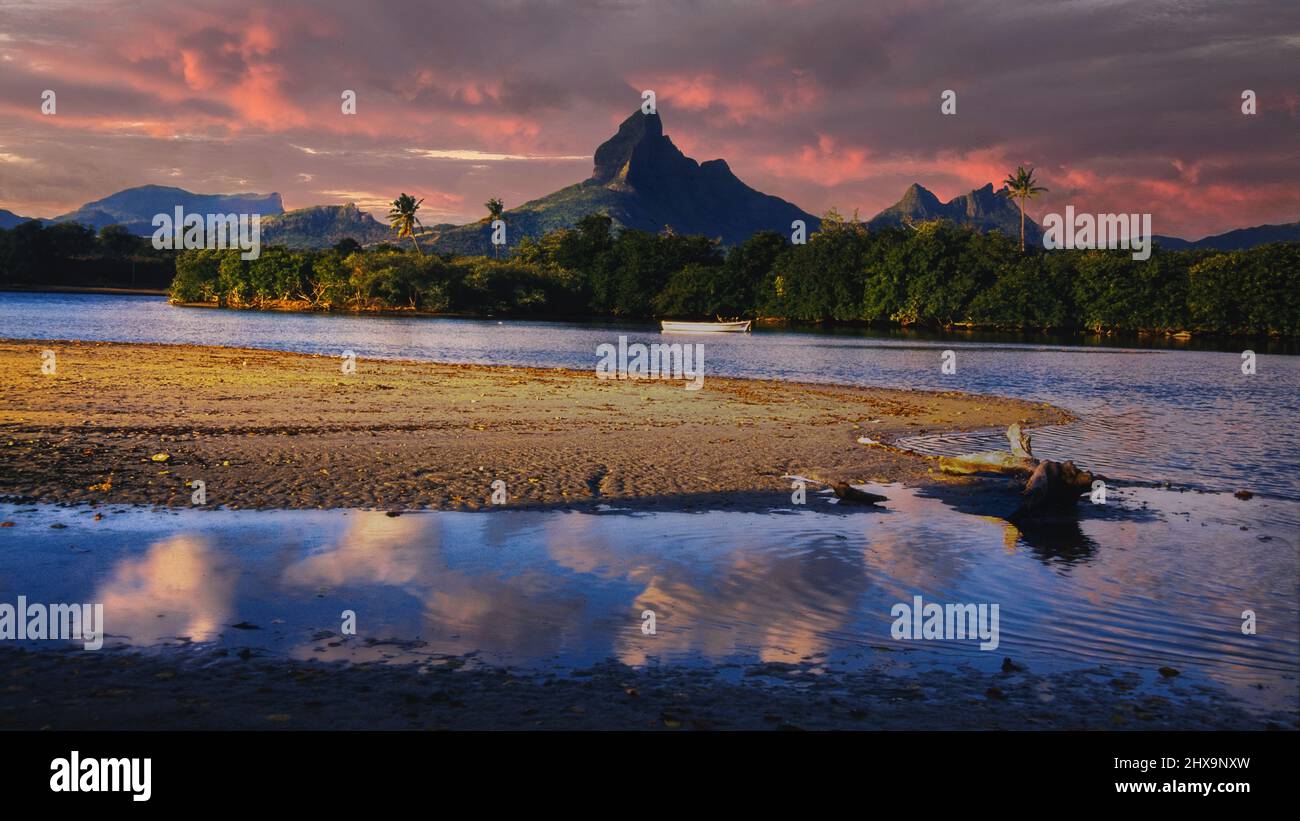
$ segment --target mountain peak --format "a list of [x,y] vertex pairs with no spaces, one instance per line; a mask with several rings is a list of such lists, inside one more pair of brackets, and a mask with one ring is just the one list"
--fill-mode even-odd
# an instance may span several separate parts
[[[790,232],[793,220],[803,220],[810,231],[818,228],[819,220],[785,200],[751,189],[735,175],[725,160],[716,159],[701,163],[684,155],[664,132],[660,114],[643,114],[639,109],[621,123],[616,133],[595,149],[593,174],[587,179],[505,212],[512,241],[572,226],[588,214],[605,214],[617,229],[631,229],[657,233],[667,226],[680,235],[700,235],[729,244],[742,243],[758,231]],[[481,222],[447,229],[438,234],[437,249],[457,253],[489,253],[488,235]]]
[[628,177],[634,177],[636,168],[645,165],[668,149],[679,154],[668,138],[664,136],[662,122],[658,113],[645,114],[638,110],[622,122],[616,134],[599,146],[594,155],[594,168],[589,182],[602,185],[628,181]]
[[[869,228],[906,224],[935,219],[945,219],[981,230],[999,230],[1009,235],[1019,236],[1019,208],[1007,195],[1005,189],[995,190],[992,183],[945,202],[917,183],[912,183],[896,204],[878,214],[868,222]],[[1033,241],[1037,241],[1040,229],[1032,219],[1026,219],[1026,235]]]
[[942,205],[936,195],[918,183],[913,182],[906,190],[895,208],[901,208],[913,215],[926,218]]

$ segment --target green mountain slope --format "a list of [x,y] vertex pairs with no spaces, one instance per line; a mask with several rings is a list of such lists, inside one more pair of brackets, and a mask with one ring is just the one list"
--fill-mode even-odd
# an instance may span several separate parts
[[[787,201],[753,190],[736,177],[723,159],[699,163],[681,153],[662,130],[660,115],[637,112],[622,123],[618,132],[596,150],[593,174],[586,180],[504,212],[510,246],[525,236],[538,236],[550,230],[569,227],[588,214],[604,213],[619,227],[657,232],[669,228],[679,234],[698,234],[719,239],[725,244],[736,244],[765,229],[790,234],[792,220],[804,220],[810,232],[818,228],[819,220]],[[465,254],[490,254],[491,225],[486,220],[434,233],[436,250]]]
[[362,245],[393,240],[393,232],[353,203],[342,205],[314,206],[288,211],[278,215],[263,218],[261,222],[262,244],[277,245],[298,249],[326,248],[345,238],[353,238]]

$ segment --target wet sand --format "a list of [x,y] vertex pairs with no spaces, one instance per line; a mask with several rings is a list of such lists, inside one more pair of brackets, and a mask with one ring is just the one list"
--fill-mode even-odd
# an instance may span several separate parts
[[[860,435],[886,442],[905,435],[1021,424],[1057,424],[1069,416],[1045,404],[951,392],[939,393],[706,377],[702,391],[686,391],[682,382],[600,380],[590,371],[358,359],[355,374],[344,375],[339,358],[221,347],[24,340],[6,340],[0,351],[0,497],[29,501],[190,506],[192,479],[205,482],[206,505],[230,508],[478,509],[490,506],[493,481],[505,481],[508,506],[578,507],[601,504],[669,509],[761,509],[790,501],[790,473],[815,479],[933,484],[954,481],[937,475],[934,460],[894,449],[857,444]],[[43,350],[56,351],[56,373],[41,373]]]
[[815,663],[733,666],[708,670],[673,667],[638,669],[611,662],[586,669],[543,674],[496,668],[472,669],[472,660],[451,656],[429,665],[329,664],[261,657],[247,651],[208,650],[156,655],[111,651],[46,650],[33,652],[0,646],[0,729],[361,729],[656,730],[995,729],[1190,730],[1297,729],[1295,716],[1251,714],[1227,696],[1169,679],[1099,666],[1068,673],[1040,674],[1018,665],[993,673],[959,670],[902,678],[875,672],[819,673]]

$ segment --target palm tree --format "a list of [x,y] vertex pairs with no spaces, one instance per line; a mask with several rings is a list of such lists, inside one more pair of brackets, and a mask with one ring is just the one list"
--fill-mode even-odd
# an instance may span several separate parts
[[[502,218],[504,207],[503,201],[497,197],[492,197],[485,204],[489,214],[488,219],[489,223]],[[498,252],[498,248],[494,243],[493,248],[493,254],[496,258]]]
[[1025,251],[1025,200],[1033,198],[1039,194],[1047,191],[1048,189],[1036,186],[1034,176],[1034,169],[1026,169],[1022,166],[1018,166],[1014,174],[1010,174],[1003,183],[1009,190],[1009,195],[1019,201],[1021,217],[1021,251]]
[[397,233],[398,238],[409,236],[419,254],[424,256],[415,235],[415,228],[422,227],[416,214],[424,199],[417,200],[412,196],[402,192],[399,197],[393,202],[388,216],[392,227]]

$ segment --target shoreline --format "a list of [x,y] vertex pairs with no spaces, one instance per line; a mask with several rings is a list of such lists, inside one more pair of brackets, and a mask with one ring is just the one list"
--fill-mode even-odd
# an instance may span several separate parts
[[[935,486],[965,483],[938,474],[934,459],[890,448],[857,444],[859,435],[886,443],[905,436],[942,431],[1061,424],[1072,417],[1048,404],[969,394],[709,377],[700,391],[684,391],[682,382],[597,380],[593,371],[359,359],[353,375],[343,375],[338,357],[212,346],[0,339],[0,367],[13,376],[0,389],[0,497],[27,502],[192,506],[191,481],[204,481],[207,508],[470,510],[491,508],[492,482],[506,482],[507,509],[607,504],[660,510],[765,509],[790,502],[790,474],[815,479]],[[42,375],[40,353],[56,350],[57,374]]]
[[[234,648],[192,648],[156,653],[106,649],[94,652],[0,646],[0,668],[8,672],[0,693],[0,729],[102,730],[148,728],[176,730],[216,729],[705,730],[1256,730],[1294,730],[1298,719],[1292,711],[1252,711],[1227,693],[1163,678],[1153,671],[1095,665],[1045,674],[1009,662],[1001,671],[936,670],[901,676],[877,670],[851,671],[822,670],[820,661],[718,665],[702,668],[676,665],[633,667],[611,660],[583,668],[555,670],[476,666],[473,656],[443,656],[424,664],[346,663],[292,660]],[[30,708],[34,696],[42,702],[39,714]]]
[[[760,316],[752,319],[755,328],[801,332],[839,332],[868,331],[884,335],[915,334],[923,338],[974,342],[1007,340],[1029,344],[1059,344],[1075,346],[1141,350],[1180,350],[1238,352],[1240,342],[1268,346],[1264,353],[1291,356],[1300,354],[1300,336],[1214,332],[1162,329],[1140,329],[1065,327],[1060,328],[966,323],[943,325],[883,323],[855,320],[820,321]],[[280,301],[258,305],[223,306],[213,302],[175,302],[169,299],[169,290],[137,288],[74,286],[29,286],[0,286],[0,292],[86,294],[164,297],[171,307],[222,310],[259,313],[392,318],[487,320],[506,322],[537,322],[658,328],[659,319],[573,314],[509,314],[433,311],[396,307],[374,307],[338,309],[313,307],[302,301]]]
[[[803,320],[773,316],[756,316],[752,320],[755,327],[776,329],[871,330],[882,332],[915,332],[958,337],[981,334],[994,335],[1017,335],[1035,338],[1072,337],[1084,345],[1088,341],[1118,340],[1150,343],[1156,341],[1174,346],[1192,342],[1223,342],[1249,340],[1285,345],[1300,343],[1300,338],[1277,334],[1225,333],[1162,328],[1123,329],[1114,327],[1047,327],[960,322],[944,325],[884,323],[861,320]],[[599,315],[539,314],[504,314],[425,310],[398,306],[373,306],[342,308],[318,307],[305,300],[271,300],[256,304],[223,305],[216,302],[173,301],[169,297],[168,305],[181,308],[205,308],[244,312],[426,318],[569,322],[596,324],[631,324],[658,327],[661,317],[633,317],[625,319]],[[169,292],[156,292],[166,297]]]
[[8,285],[0,289],[0,291],[19,293],[63,293],[86,294],[102,294],[132,296],[159,296],[166,297],[169,292],[165,289],[134,288],[109,286],[65,286],[47,285],[31,287]]

